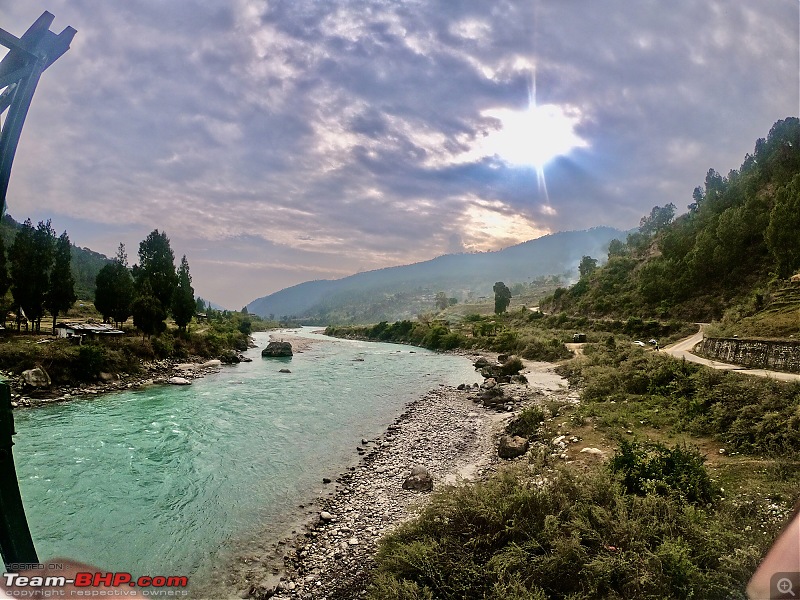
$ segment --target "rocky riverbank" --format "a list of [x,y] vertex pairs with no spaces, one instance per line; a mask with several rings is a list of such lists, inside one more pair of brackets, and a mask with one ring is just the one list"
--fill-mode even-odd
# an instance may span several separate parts
[[[312,519],[297,536],[279,541],[273,548],[274,555],[248,559],[247,565],[230,585],[237,586],[235,594],[242,598],[354,600],[364,596],[378,543],[384,534],[414,515],[430,497],[426,490],[431,483],[434,490],[484,476],[498,467],[497,442],[505,423],[524,406],[549,396],[567,394],[565,382],[545,363],[529,363],[525,370],[529,384],[502,384],[507,402],[500,406],[486,406],[480,397],[481,390],[468,386],[461,389],[441,386],[410,404],[381,437],[363,441],[356,451],[361,455],[361,461],[330,484],[335,488],[328,497],[319,499]],[[412,468],[417,476],[410,479]]]
[[126,373],[101,373],[96,382],[57,386],[50,383],[49,377],[43,369],[39,368],[30,371],[37,371],[32,374],[28,372],[19,375],[0,373],[3,378],[11,386],[12,407],[27,407],[56,402],[64,402],[76,398],[145,387],[151,385],[175,383],[184,385],[209,373],[218,372],[224,363],[218,359],[209,360],[196,357],[193,362],[181,361],[170,359],[142,362],[140,373],[133,375]]

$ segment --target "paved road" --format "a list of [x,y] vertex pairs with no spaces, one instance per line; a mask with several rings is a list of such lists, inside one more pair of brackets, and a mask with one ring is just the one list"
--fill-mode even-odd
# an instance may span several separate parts
[[716,369],[737,371],[749,375],[766,377],[784,381],[800,381],[800,374],[788,373],[759,369],[751,369],[737,365],[724,363],[703,358],[696,355],[691,352],[695,345],[703,340],[702,324],[700,324],[700,328],[698,332],[692,336],[688,337],[662,349],[662,351],[667,353],[677,358],[683,358],[688,361],[704,365]]

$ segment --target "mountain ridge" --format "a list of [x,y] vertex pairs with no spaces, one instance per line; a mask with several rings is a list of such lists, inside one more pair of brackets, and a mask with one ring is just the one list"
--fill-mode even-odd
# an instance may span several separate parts
[[[362,320],[407,318],[412,310],[409,301],[434,291],[443,291],[462,300],[468,295],[489,295],[494,281],[519,282],[536,277],[575,272],[583,255],[604,256],[609,242],[613,239],[624,238],[625,232],[609,227],[601,226],[581,231],[557,232],[496,251],[476,253],[445,254],[425,261],[368,271],[333,280],[322,279],[304,282],[256,299],[247,304],[248,311],[263,316],[290,316],[322,322],[335,316],[339,322],[354,322]],[[365,303],[370,310],[364,311]]]

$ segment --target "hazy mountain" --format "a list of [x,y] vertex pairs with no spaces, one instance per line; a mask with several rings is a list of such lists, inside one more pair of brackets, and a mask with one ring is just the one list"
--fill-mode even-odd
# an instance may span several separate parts
[[444,255],[428,261],[366,272],[335,280],[319,280],[302,283],[255,300],[246,306],[249,312],[265,316],[293,316],[315,321],[360,322],[406,318],[417,313],[421,302],[431,311],[430,294],[442,291],[461,300],[470,297],[489,296],[496,280],[511,284],[547,275],[577,272],[577,266],[582,256],[587,255],[602,259],[606,256],[608,243],[614,238],[625,239],[625,233],[609,227],[598,227],[585,231],[559,232],[494,252]]

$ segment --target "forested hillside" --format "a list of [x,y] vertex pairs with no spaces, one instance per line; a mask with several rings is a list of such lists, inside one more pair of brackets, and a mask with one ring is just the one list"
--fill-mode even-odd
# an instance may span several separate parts
[[248,311],[265,317],[300,316],[305,322],[332,323],[371,323],[411,318],[419,313],[434,310],[435,296],[440,291],[460,302],[485,296],[493,297],[492,285],[500,279],[508,284],[523,283],[542,276],[568,274],[568,279],[577,275],[577,267],[583,255],[590,253],[605,253],[610,240],[623,234],[618,230],[607,227],[598,227],[585,231],[560,232],[529,241],[495,252],[445,255],[425,262],[371,271],[332,281],[326,280],[302,283],[256,300],[247,305]]
[[577,284],[568,289],[559,289],[541,306],[548,311],[619,317],[628,315],[710,320],[721,317],[725,310],[735,306],[745,315],[763,309],[765,295],[800,268],[800,125],[796,117],[775,122],[766,139],[759,139],[752,154],[747,154],[739,170],[731,170],[726,177],[709,168],[704,186],[695,188],[687,212],[675,218],[676,206],[672,203],[654,209],[642,219],[639,230],[628,235],[625,242],[615,241],[610,244],[607,265],[595,269],[590,261]]

